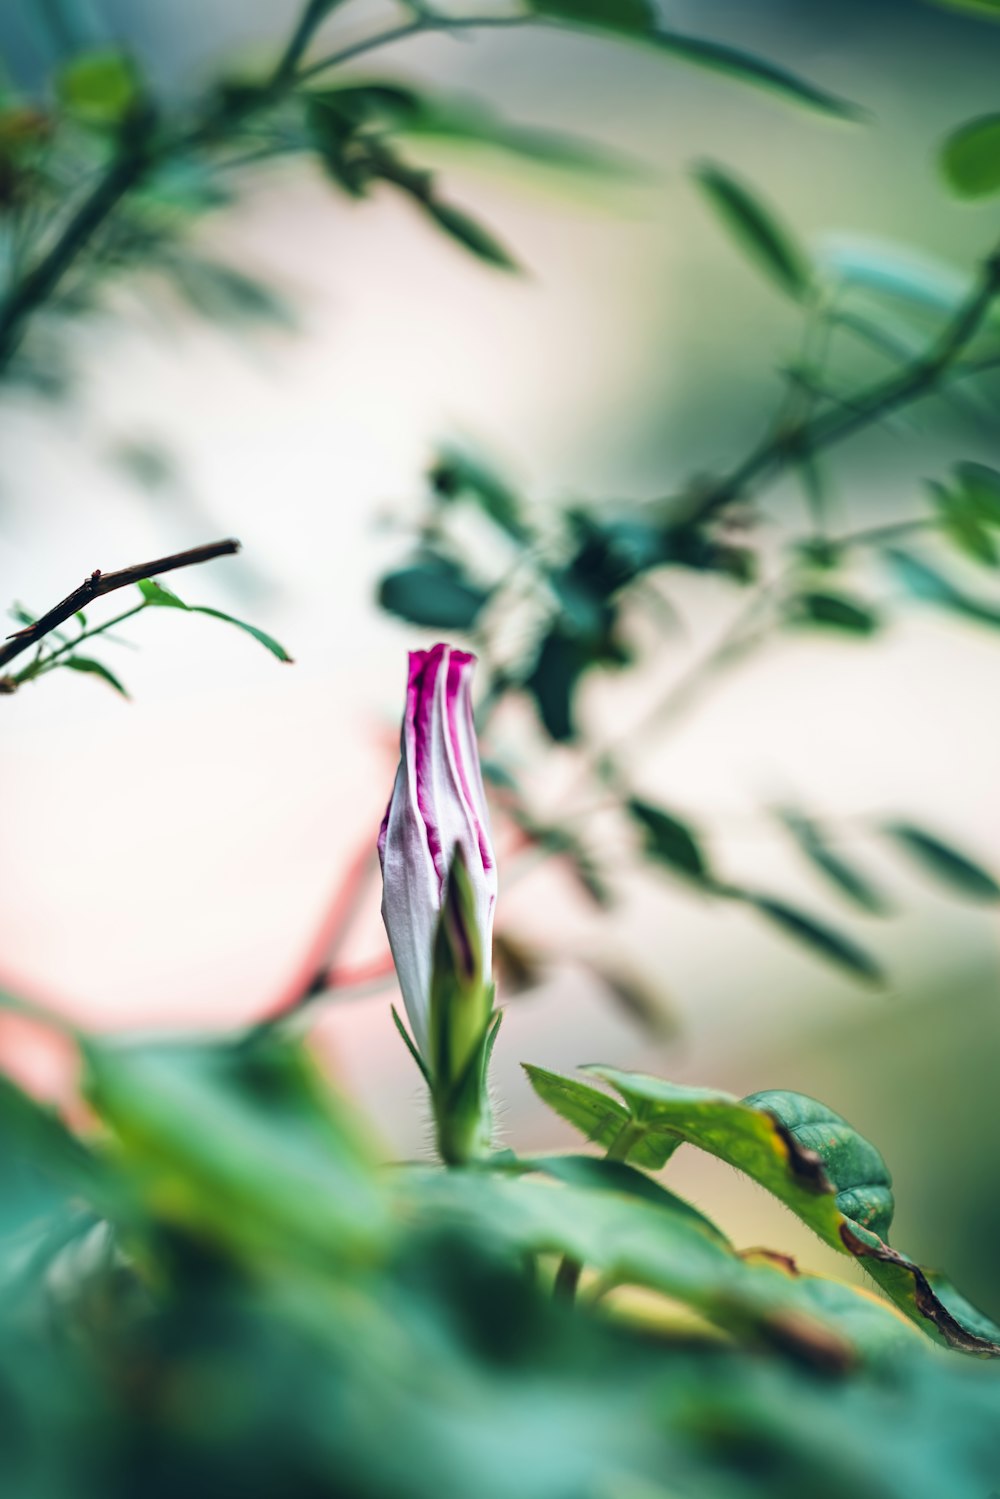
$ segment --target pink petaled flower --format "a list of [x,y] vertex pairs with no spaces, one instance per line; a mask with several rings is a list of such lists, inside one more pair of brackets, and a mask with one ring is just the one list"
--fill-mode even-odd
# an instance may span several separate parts
[[461,851],[473,893],[477,932],[474,946],[482,955],[484,984],[490,981],[493,919],[498,884],[472,712],[471,685],[476,656],[439,643],[429,650],[410,652],[406,703],[401,734],[401,761],[378,841],[383,877],[382,912],[404,1001],[418,1050],[428,1059],[430,997],[434,940],[449,870],[457,850]]

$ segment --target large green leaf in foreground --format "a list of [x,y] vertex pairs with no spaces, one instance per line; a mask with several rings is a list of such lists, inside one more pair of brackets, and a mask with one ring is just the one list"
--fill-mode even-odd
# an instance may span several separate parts
[[571,1170],[572,1156],[534,1163],[541,1171],[561,1178],[558,1187],[536,1176],[510,1175],[525,1170],[525,1163],[510,1164],[493,1173],[482,1170],[408,1170],[399,1181],[406,1216],[417,1225],[446,1224],[518,1254],[561,1254],[598,1272],[602,1290],[623,1284],[651,1290],[693,1309],[718,1328],[761,1346],[777,1347],[810,1364],[835,1370],[919,1347],[904,1321],[885,1303],[848,1285],[796,1273],[786,1261],[742,1258],[710,1222],[688,1204],[620,1162],[580,1162],[595,1169],[592,1174]]
[[[921,1267],[889,1246],[886,1238],[894,1212],[890,1175],[878,1151],[832,1110],[802,1094],[774,1091],[741,1100],[724,1092],[676,1085],[652,1077],[601,1067],[586,1069],[611,1085],[619,1093],[631,1122],[630,1158],[638,1148],[664,1162],[681,1143],[693,1144],[746,1173],[784,1203],[831,1247],[855,1257],[898,1307],[936,1341],[963,1352],[1000,1356],[1000,1328],[970,1305],[942,1276]],[[530,1071],[529,1076],[539,1094],[554,1106],[554,1086],[547,1077],[541,1088]],[[573,1108],[556,1109],[580,1128],[580,1103],[575,1099]],[[590,1136],[606,1144],[608,1125]]]

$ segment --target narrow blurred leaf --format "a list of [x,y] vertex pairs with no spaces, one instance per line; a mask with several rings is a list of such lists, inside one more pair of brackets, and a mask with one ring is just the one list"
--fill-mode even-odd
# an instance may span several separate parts
[[969,277],[949,264],[915,252],[909,247],[875,239],[864,239],[839,235],[829,237],[823,242],[818,258],[821,268],[849,286],[894,298],[900,308],[947,315],[968,292]]
[[591,655],[579,641],[568,637],[557,625],[545,637],[531,673],[524,682],[524,688],[534,699],[543,725],[552,739],[560,744],[576,737],[574,701],[579,680],[591,663]]
[[638,798],[631,798],[627,805],[628,813],[642,830],[646,855],[676,872],[703,883],[711,879],[708,861],[695,832],[685,823],[673,815]]
[[492,232],[465,211],[432,195],[421,202],[424,209],[434,222],[452,238],[479,259],[497,268],[517,272],[522,269],[513,256]]
[[966,198],[982,197],[1000,191],[1000,114],[990,114],[969,121],[947,137],[941,152],[941,168],[946,180],[956,194]]
[[509,122],[479,100],[427,93],[381,84],[369,85],[348,85],[334,92],[339,100],[356,93],[365,116],[407,141],[442,141],[475,148],[492,148],[559,171],[605,178],[634,174],[635,168],[627,161],[594,144],[560,133]]
[[530,0],[530,9],[541,18],[618,34],[628,39],[636,40],[690,64],[727,76],[746,84],[765,88],[790,102],[841,118],[857,118],[859,113],[855,106],[768,60],[726,44],[657,27],[658,10],[652,0]]
[[517,540],[525,540],[530,534],[521,514],[521,503],[513,488],[483,456],[452,445],[441,447],[428,474],[433,491],[445,501],[457,498],[469,498],[498,525]]
[[882,549],[881,556],[906,591],[915,599],[943,607],[966,618],[996,627],[1000,625],[1000,607],[972,598],[925,560],[902,548],[891,547]]
[[774,925],[826,960],[855,978],[871,985],[879,986],[884,983],[884,973],[874,957],[844,934],[784,901],[752,891],[733,892],[735,897],[750,905]]
[[968,461],[957,464],[954,470],[957,482],[969,508],[983,524],[1000,528],[1000,472],[984,464]]
[[959,895],[986,902],[1000,901],[1000,884],[994,876],[967,856],[936,836],[910,823],[891,822],[883,825],[883,831],[892,839],[933,878]]
[[490,596],[489,592],[471,583],[460,567],[446,559],[430,556],[425,560],[385,576],[379,585],[378,600],[384,610],[417,625],[465,631],[471,629]]
[[185,253],[171,256],[162,267],[193,310],[205,317],[236,328],[262,323],[294,332],[298,324],[287,303],[260,279],[249,275],[233,266]]
[[597,29],[624,33],[630,35],[645,35],[653,32],[657,21],[657,7],[653,0],[529,0],[530,8],[537,15]]
[[794,808],[780,807],[775,809],[775,814],[795,841],[802,853],[822,875],[857,906],[872,915],[886,915],[889,908],[884,896],[871,881],[828,842],[820,825]]
[[996,567],[1000,558],[994,538],[980,517],[978,506],[962,487],[952,489],[939,483],[931,483],[928,490],[941,518],[941,529],[949,540],[966,556],[989,567]]
[[740,182],[725,169],[711,162],[704,162],[694,169],[695,179],[723,224],[744,253],[785,292],[796,300],[804,300],[812,288],[812,272],[808,257],[786,227],[780,224],[772,212],[748,186]]
[[622,1010],[651,1035],[661,1039],[676,1036],[679,1027],[677,1018],[661,985],[653,983],[647,975],[626,959],[617,958],[609,962],[593,961],[589,966]]
[[881,621],[875,610],[864,601],[831,591],[807,590],[787,600],[786,616],[791,624],[819,626],[856,636],[869,637],[877,631]]
[[537,987],[544,979],[544,966],[540,954],[532,945],[504,931],[494,932],[493,945],[494,964],[498,972],[498,987],[503,1000]]
[[692,64],[733,78],[746,84],[762,87],[791,102],[843,119],[855,120],[860,118],[862,112],[854,104],[819,87],[769,60],[716,41],[687,36],[668,31],[660,31],[655,38],[655,44],[660,48]]
[[121,682],[108,668],[98,661],[90,658],[73,655],[62,660],[61,665],[68,669],[82,673],[88,673],[98,676],[124,698],[129,699],[129,694]]

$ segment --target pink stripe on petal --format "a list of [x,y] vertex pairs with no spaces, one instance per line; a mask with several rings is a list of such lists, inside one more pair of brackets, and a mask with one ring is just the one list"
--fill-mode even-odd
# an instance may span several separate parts
[[437,644],[430,651],[411,653],[408,698],[408,714],[413,724],[413,757],[417,805],[425,830],[428,848],[441,885],[447,876],[439,826],[434,814],[433,743],[434,698],[439,672],[448,648],[443,644]]
[[[484,870],[492,869],[492,856],[489,839],[480,816],[478,803],[481,799],[474,795],[469,779],[469,768],[466,763],[467,751],[460,729],[465,726],[473,736],[471,701],[471,678],[477,659],[474,654],[453,649],[448,667],[446,695],[447,729],[457,776],[474,828]],[[460,713],[465,722],[462,726],[459,722]]]

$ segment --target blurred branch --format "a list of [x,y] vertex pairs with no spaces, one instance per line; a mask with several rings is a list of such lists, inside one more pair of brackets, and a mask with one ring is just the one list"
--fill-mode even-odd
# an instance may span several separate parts
[[155,168],[171,160],[222,142],[226,136],[253,116],[274,105],[310,77],[394,41],[424,32],[445,32],[474,28],[520,25],[534,18],[529,15],[441,18],[424,15],[344,48],[302,69],[299,65],[319,25],[327,20],[344,0],[309,0],[265,86],[210,103],[201,118],[182,130],[155,132],[150,109],[124,124],[114,157],[93,188],[83,198],[47,251],[15,280],[0,304],[0,374],[4,371],[21,344],[29,321],[59,288],[65,276],[125,197],[145,180]]
[[503,28],[527,25],[538,20],[532,14],[514,15],[485,15],[458,17],[439,17],[424,13],[420,16],[333,52],[302,69],[298,75],[299,81],[307,80],[325,71],[373,51],[407,38],[428,33],[455,33],[472,29]]
[[848,438],[912,402],[934,392],[950,372],[953,365],[978,332],[1000,292],[1000,244],[983,262],[975,286],[929,349],[902,369],[862,391],[847,407],[839,406],[773,432],[727,477],[697,498],[690,519],[704,522],[738,500],[743,499],[755,484],[775,479],[790,466],[801,462],[804,454],[813,455]]
[[95,599],[113,591],[164,573],[237,553],[241,543],[231,538],[108,573],[96,570],[76,589],[39,619],[8,637],[7,644],[0,648],[0,668],[5,665],[78,613]]
[[82,202],[50,249],[16,284],[0,306],[0,372],[4,369],[19,346],[27,323],[32,315],[56,290],[66,272],[121,200],[141,178],[148,164],[148,157],[140,150],[129,150],[118,155],[92,191]]

